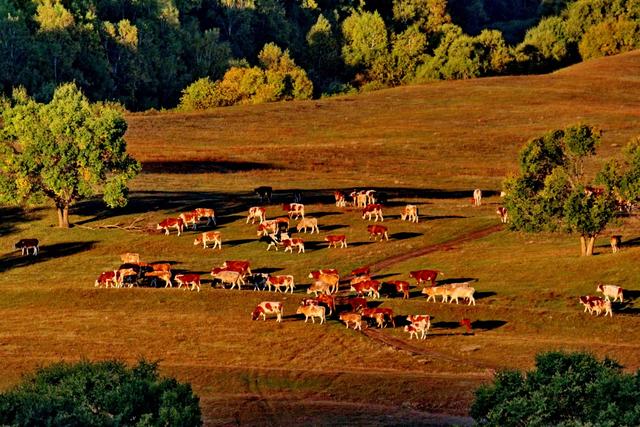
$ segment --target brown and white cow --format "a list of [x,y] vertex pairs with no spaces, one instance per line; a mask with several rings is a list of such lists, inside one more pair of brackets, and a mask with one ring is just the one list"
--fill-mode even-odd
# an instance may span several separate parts
[[389,240],[388,231],[387,227],[380,225],[370,225],[366,228],[369,234],[369,240],[372,238],[376,241],[379,235],[381,241],[384,239]]
[[347,313],[340,313],[339,319],[345,323],[347,329],[349,328],[349,324],[352,323],[354,324],[354,330],[362,330],[362,316],[358,313],[349,312]]
[[151,263],[153,264],[149,264],[149,266],[152,270],[153,271],[171,271],[171,264],[167,263]]
[[239,291],[241,289],[241,285],[245,283],[244,282],[242,276],[239,272],[226,269],[222,268],[215,268],[211,270],[211,275],[215,281],[219,279],[224,289],[226,284],[230,284],[232,289],[237,286]]
[[410,271],[410,277],[415,279],[418,285],[422,283],[430,280],[433,287],[436,283],[437,275],[444,275],[443,271],[435,270],[423,269],[425,270]]
[[167,218],[160,222],[157,226],[157,230],[164,230],[166,235],[170,234],[169,228],[175,228],[179,237],[184,227],[184,221],[180,218]]
[[325,311],[325,307],[320,305],[300,305],[297,310],[295,314],[303,314],[305,317],[305,323],[307,323],[308,318],[312,318],[312,323],[315,323],[315,317],[319,317],[321,325],[326,319]]
[[140,262],[140,257],[139,253],[132,253],[126,252],[128,253],[121,254],[120,256],[122,263],[128,264],[126,263],[136,264]]
[[248,212],[248,214],[246,222],[248,224],[250,220],[252,225],[253,224],[254,224],[256,220],[260,223],[264,222],[266,218],[266,209],[263,207],[251,207]]
[[217,225],[215,214],[214,210],[210,208],[197,208],[192,211],[196,214],[198,222],[201,218],[206,218],[207,220],[207,227],[212,221],[214,225]]
[[283,205],[283,210],[287,213],[289,218],[297,219],[301,217],[302,218],[304,218],[304,205],[299,203],[288,203]]
[[315,293],[314,294],[315,297],[318,297],[318,293],[323,294],[331,294],[332,289],[332,285],[331,284],[321,280],[315,280],[310,286],[307,290],[307,294]]
[[350,195],[352,199],[354,208],[355,207],[361,207],[363,208],[367,205],[368,201],[368,197],[365,190],[358,192],[354,190]]
[[407,204],[403,209],[400,215],[401,220],[406,221],[417,223],[418,223],[419,219],[418,209],[416,205]]
[[205,249],[209,246],[206,245],[210,242],[213,242],[213,249],[216,249],[217,246],[220,251],[222,242],[221,237],[221,233],[216,231],[210,231],[208,232],[203,232],[200,236],[196,237],[194,241],[194,245],[202,244]]
[[316,277],[312,277],[317,281],[323,282],[329,285],[329,293],[336,293],[339,288],[339,283],[340,279],[338,274],[331,273],[327,274],[321,273]]
[[352,270],[350,274],[355,277],[356,276],[366,276],[370,275],[371,269],[370,271],[370,266],[363,266]]
[[223,268],[233,271],[236,271],[240,273],[242,277],[252,274],[250,266],[250,261],[240,260],[226,260],[222,265]]
[[266,316],[274,313],[277,317],[277,322],[281,322],[283,313],[283,303],[279,302],[263,301],[256,306],[252,313],[252,320],[258,320],[261,316],[265,322],[266,320]]
[[171,280],[172,273],[169,271],[151,271],[145,273],[145,277],[150,277],[154,279],[154,283],[156,279],[159,279],[165,282],[165,288],[173,286]]
[[332,246],[336,248],[337,248],[337,244],[340,243],[341,247],[342,248],[343,248],[347,247],[347,243],[346,236],[344,235],[327,235],[324,240],[328,242],[328,246],[329,248]]
[[32,238],[25,239],[21,239],[14,245],[15,249],[21,249],[21,255],[29,255],[29,250],[33,248],[33,254],[34,256],[38,255],[39,249],[39,243],[38,239]]
[[498,215],[500,218],[502,223],[504,224],[508,222],[508,213],[507,208],[500,206],[496,209],[497,216]]
[[614,302],[619,299],[623,303],[623,290],[620,286],[614,285],[610,285],[598,284],[597,288],[597,292],[603,293],[605,300],[610,300],[612,297]]
[[472,287],[456,287],[450,291],[449,298],[449,302],[453,303],[454,299],[457,305],[459,298],[468,299],[469,301],[468,305],[476,305],[474,297],[475,289]]
[[430,316],[425,314],[426,315],[407,315],[406,320],[411,323],[405,327],[405,331],[410,332],[410,340],[413,336],[415,334],[417,339],[420,332],[420,339],[425,339],[431,324],[430,320]]
[[362,282],[351,285],[351,290],[356,292],[358,296],[362,296],[366,291],[369,297],[380,298],[379,290],[380,286],[380,282],[376,280],[369,280]]
[[477,206],[481,206],[482,200],[482,191],[479,189],[475,189],[473,193],[473,196],[474,206],[479,207]]
[[359,297],[352,297],[347,299],[346,304],[352,307],[352,311],[356,312],[368,307],[368,303],[366,299],[367,298]]
[[[377,307],[375,308],[366,308],[362,309],[361,313],[363,317],[373,318],[375,319],[378,315],[382,315],[382,322],[377,322],[379,327],[384,327],[384,322],[385,324],[387,318],[392,324],[395,328],[395,323],[393,310],[390,308],[383,308]],[[379,324],[382,323],[382,325]]]
[[179,216],[183,221],[186,228],[190,224],[192,225],[194,230],[197,228],[197,223],[199,219],[198,215],[194,211],[190,211],[188,212],[184,212],[179,215]]
[[271,291],[271,287],[273,286],[276,292],[282,292],[280,288],[284,286],[284,293],[286,293],[288,289],[292,294],[295,288],[294,277],[291,275],[281,275],[273,276],[269,275],[267,279],[266,284],[268,291]]
[[362,215],[362,219],[365,219],[366,216],[370,222],[372,215],[375,215],[375,222],[377,222],[379,218],[382,223],[384,219],[382,211],[382,206],[379,204],[369,204],[363,208]]
[[319,230],[317,218],[307,217],[300,220],[296,227],[296,229],[298,233],[302,232],[306,233],[308,228],[312,229],[311,230],[310,234],[314,234],[314,230],[317,234],[319,234]]
[[322,269],[318,270],[315,270],[310,272],[308,278],[312,278],[318,280],[320,277],[320,275],[334,275],[339,277],[339,273],[337,269]]
[[[121,268],[116,271],[116,287],[120,288],[124,286],[125,279],[133,277],[138,278],[138,273],[135,269],[131,268]],[[128,282],[128,287],[133,287],[135,279]]]
[[334,191],[334,195],[336,206],[337,207],[346,207],[346,201],[344,193],[340,191]]
[[395,286],[396,292],[404,294],[403,295],[403,299],[409,299],[409,292],[410,284],[406,281],[395,280],[387,282],[389,283],[394,286]]
[[104,285],[105,288],[110,287],[117,287],[117,282],[116,271],[104,271],[106,272],[101,272],[98,278],[95,282],[95,287],[100,287]]
[[316,297],[312,298],[304,298],[301,300],[301,304],[308,305],[321,305],[325,306],[329,311],[329,315],[331,315],[335,309],[336,302],[335,301],[335,296],[326,294],[321,294]]
[[277,229],[277,224],[275,220],[268,220],[261,222],[258,226],[257,231],[257,235],[258,237],[265,236],[276,233]]
[[418,327],[413,324],[409,324],[404,326],[404,331],[409,333],[410,335],[410,340],[412,339],[415,334],[416,339],[418,339],[418,337],[419,332],[421,334],[420,339],[425,339],[426,335],[422,329],[421,331],[419,327]]
[[179,274],[174,277],[175,282],[178,283],[178,289],[185,285],[185,291],[191,284],[190,290],[192,291],[197,288],[197,291],[200,292],[200,274]]
[[621,244],[621,240],[622,236],[620,235],[612,235],[610,239],[610,244],[612,249],[612,253],[616,253],[619,251]]
[[605,311],[605,317],[608,313],[612,318],[612,310],[611,301],[605,300],[603,298],[596,296],[580,296],[579,299],[580,303],[584,305],[585,309],[584,311],[590,314],[596,313],[596,316],[599,316],[604,309]]
[[297,254],[298,253],[305,253],[304,240],[300,238],[292,238],[288,239],[283,239],[281,243],[284,248],[284,252],[290,251],[289,252],[293,253],[293,248],[297,248],[298,250]]

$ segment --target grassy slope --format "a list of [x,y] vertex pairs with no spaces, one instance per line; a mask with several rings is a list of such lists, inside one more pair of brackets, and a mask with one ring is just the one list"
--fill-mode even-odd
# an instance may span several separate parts
[[[518,150],[527,138],[580,120],[603,128],[603,156],[615,156],[622,145],[638,133],[640,52],[633,53],[590,62],[550,75],[485,79],[399,88],[358,96],[306,102],[227,108],[199,114],[139,114],[130,116],[129,145],[134,155],[145,163],[146,172],[134,181],[132,203],[125,209],[105,212],[99,203],[79,204],[71,220],[89,226],[126,222],[143,214],[143,223],[153,223],[164,216],[197,205],[214,205],[223,216],[224,251],[218,254],[192,246],[192,233],[183,238],[76,227],[65,232],[51,227],[55,213],[45,208],[25,215],[4,209],[0,251],[7,254],[0,259],[0,387],[16,382],[21,373],[51,360],[118,357],[133,360],[140,356],[160,360],[164,371],[191,382],[203,399],[207,420],[214,424],[241,409],[241,420],[255,423],[265,415],[272,424],[304,420],[301,414],[353,412],[353,406],[340,407],[338,401],[392,404],[438,412],[465,414],[473,387],[489,377],[486,368],[531,367],[536,351],[557,348],[586,349],[617,358],[631,370],[639,367],[637,316],[627,315],[605,320],[588,318],[577,305],[577,294],[593,293],[594,282],[603,280],[634,289],[640,275],[635,246],[613,257],[604,246],[597,257],[588,260],[577,257],[577,239],[564,236],[531,236],[500,232],[489,237],[390,267],[380,274],[403,279],[411,268],[435,266],[445,270],[447,279],[476,278],[480,297],[476,309],[427,303],[421,298],[383,301],[399,313],[427,312],[436,316],[435,337],[412,346],[423,355],[411,356],[354,333],[332,320],[327,326],[305,325],[291,316],[282,324],[250,322],[248,313],[258,300],[283,298],[249,291],[235,292],[206,288],[199,295],[174,290],[94,290],[91,284],[99,271],[117,267],[119,253],[138,250],[146,260],[174,260],[178,269],[204,273],[225,259],[250,259],[254,266],[275,268],[305,284],[308,270],[319,267],[349,268],[452,238],[495,223],[495,195],[479,210],[467,204],[473,187],[497,191],[502,177],[514,168]],[[249,189],[262,184],[273,185],[281,202],[290,188],[304,189],[310,214],[317,216],[324,231],[346,233],[354,244],[346,251],[328,251],[319,244],[321,237],[310,237],[309,253],[299,256],[265,251],[255,240],[255,228],[245,225],[241,215],[255,200]],[[367,244],[365,225],[356,211],[341,211],[327,203],[334,188],[382,188],[392,196],[388,223],[393,239],[387,244]],[[14,240],[24,236],[39,236],[46,246],[37,262],[27,263],[10,254]],[[417,227],[397,221],[398,206],[407,202],[419,203],[424,219]],[[464,337],[454,323],[465,315],[479,322],[477,335]],[[614,228],[628,240],[640,235],[636,219],[630,219]],[[285,298],[288,315],[293,313],[301,292]],[[636,314],[640,306],[636,294],[624,312]],[[407,341],[402,331],[385,330],[382,335]],[[270,218],[280,214],[278,205],[268,208]],[[407,391],[422,392],[407,398]]]

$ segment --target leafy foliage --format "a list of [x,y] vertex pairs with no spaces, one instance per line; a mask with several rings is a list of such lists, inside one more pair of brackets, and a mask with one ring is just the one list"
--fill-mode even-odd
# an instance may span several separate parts
[[480,387],[476,392],[471,414],[479,425],[497,426],[546,425],[566,426],[591,425],[611,426],[618,425],[640,425],[640,370],[633,375],[623,373],[620,365],[610,359],[598,360],[592,355],[585,353],[548,352],[537,356],[535,369],[525,374],[518,371],[504,371],[497,373],[492,384]]
[[128,368],[122,362],[108,361],[93,363],[84,361],[75,364],[59,363],[40,369],[14,388],[0,395],[0,424],[16,426],[48,425],[55,426],[202,426],[201,414],[198,397],[194,394],[189,384],[182,384],[172,378],[161,378],[157,371],[157,364],[141,361],[132,368]]

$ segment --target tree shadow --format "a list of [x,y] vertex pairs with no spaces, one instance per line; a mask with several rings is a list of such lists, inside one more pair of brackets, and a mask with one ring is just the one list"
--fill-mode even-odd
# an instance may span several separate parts
[[0,209],[0,236],[5,236],[14,233],[18,224],[39,220],[44,216],[44,207],[38,207],[30,209],[25,209],[17,207],[4,207]]
[[192,174],[215,173],[225,174],[261,170],[267,170],[282,169],[271,164],[255,162],[211,160],[210,161],[188,160],[183,161],[150,161],[142,162],[142,174]]
[[403,240],[416,237],[423,235],[423,233],[413,232],[400,232],[392,234],[390,236],[391,239],[399,240]]
[[10,253],[0,257],[0,272],[4,272],[13,269],[27,266],[54,259],[65,257],[91,249],[98,242],[94,241],[86,242],[74,242],[58,243],[51,245],[41,246],[38,256],[28,255],[30,256],[23,256],[19,254]]

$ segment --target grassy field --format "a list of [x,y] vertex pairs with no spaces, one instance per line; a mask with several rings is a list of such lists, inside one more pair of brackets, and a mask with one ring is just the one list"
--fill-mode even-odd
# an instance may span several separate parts
[[[640,369],[640,269],[637,260],[640,224],[635,215],[617,222],[599,241],[594,258],[581,258],[576,236],[519,234],[502,230],[460,243],[448,243],[496,225],[501,179],[516,168],[517,153],[526,140],[545,131],[581,121],[603,129],[602,159],[616,156],[629,138],[639,135],[640,51],[589,62],[549,75],[436,83],[324,100],[226,108],[198,114],[157,113],[129,115],[129,149],[144,165],[143,172],[132,184],[131,202],[126,208],[109,211],[98,201],[81,202],[72,212],[70,230],[55,229],[55,212],[47,207],[26,211],[1,207],[0,244],[0,378],[0,388],[9,387],[38,365],[60,360],[120,358],[131,362],[141,357],[160,361],[161,370],[191,383],[201,397],[207,425],[241,424],[250,425],[372,424],[376,425],[464,423],[474,389],[500,368],[531,368],[536,352],[554,349],[587,350],[619,360],[628,370]],[[400,314],[428,313],[436,318],[428,340],[412,343],[400,328],[354,332],[332,318],[324,325],[305,324],[294,313],[313,268],[338,268],[342,273],[432,245],[442,245],[428,254],[391,264],[375,274],[382,280],[407,279],[410,269],[435,268],[445,271],[444,281],[474,279],[478,295],[476,307],[428,303],[415,286],[410,300],[382,297],[381,304]],[[206,285],[200,293],[166,289],[94,289],[93,282],[100,272],[118,267],[120,253],[139,252],[145,261],[171,261],[176,271],[199,272],[207,279],[210,269],[228,259],[249,259],[254,269],[296,276],[297,293],[286,295],[218,289]],[[274,186],[274,204],[267,207],[268,218],[283,215],[279,203],[291,201],[292,190],[302,190],[308,215],[318,217],[322,234],[308,237],[305,255],[268,251],[256,240],[255,227],[244,223],[247,208],[260,203],[250,189],[260,185]],[[223,251],[206,250],[193,245],[194,231],[180,237],[97,227],[137,222],[152,226],[164,217],[198,206],[213,206],[219,214]],[[380,243],[368,241],[365,222],[356,209],[337,209],[332,202],[333,189],[374,188],[389,195],[385,216],[392,240]],[[597,319],[581,312],[577,296],[594,293],[599,280],[629,288],[624,305],[616,305],[614,318]],[[249,312],[262,300],[284,300],[285,321],[251,322]],[[15,240],[34,236],[43,241],[39,258],[20,258],[12,248]],[[397,216],[405,203],[419,204],[421,223],[402,223]],[[348,249],[328,250],[322,240],[327,233],[347,234]],[[614,256],[607,246],[609,232],[623,235],[623,250]],[[482,207],[474,208],[468,203],[474,188],[482,188],[487,196]],[[457,323],[464,316],[473,320],[474,335],[465,335]]]

